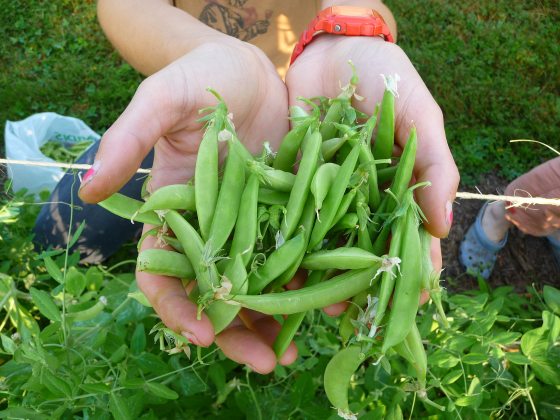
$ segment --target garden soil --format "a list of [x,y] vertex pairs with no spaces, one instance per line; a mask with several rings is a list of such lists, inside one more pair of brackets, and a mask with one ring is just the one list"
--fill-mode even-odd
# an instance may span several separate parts
[[[538,238],[523,234],[518,229],[511,229],[506,247],[499,252],[495,267],[488,283],[491,288],[507,285],[511,285],[519,292],[523,292],[534,283],[538,290],[547,284],[560,288],[560,267],[557,263],[551,251],[548,241],[544,238]],[[460,291],[478,287],[477,279],[467,274],[459,262],[459,246],[468,229],[475,219],[479,210],[485,202],[481,200],[469,200],[457,199],[454,204],[454,218],[453,225],[448,238],[442,240],[443,271],[442,279],[447,280],[442,284],[450,290]],[[460,191],[480,192],[487,194],[503,194],[508,182],[492,174],[487,174],[477,186],[478,190],[473,187],[461,187]]]

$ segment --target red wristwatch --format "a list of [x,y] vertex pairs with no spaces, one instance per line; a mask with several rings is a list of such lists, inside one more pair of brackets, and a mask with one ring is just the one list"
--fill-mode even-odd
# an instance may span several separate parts
[[390,42],[394,42],[394,38],[390,32],[389,28],[380,14],[375,10],[366,8],[349,6],[334,6],[325,9],[319,13],[302,34],[292,53],[290,64],[301,54],[306,46],[318,35],[324,33],[351,36],[383,36],[386,41]]

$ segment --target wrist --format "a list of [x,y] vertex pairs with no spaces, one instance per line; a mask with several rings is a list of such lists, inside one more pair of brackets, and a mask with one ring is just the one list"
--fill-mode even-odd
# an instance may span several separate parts
[[397,38],[397,25],[394,17],[390,9],[380,0],[322,0],[321,5],[321,10],[334,6],[350,6],[370,8],[377,11],[385,21],[389,28],[396,42]]

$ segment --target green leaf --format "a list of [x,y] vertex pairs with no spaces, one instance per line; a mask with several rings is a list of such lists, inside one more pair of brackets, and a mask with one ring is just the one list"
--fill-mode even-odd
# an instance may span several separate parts
[[521,348],[524,354],[528,357],[531,362],[531,366],[536,376],[544,382],[550,385],[560,385],[560,375],[558,375],[558,367],[560,364],[560,351],[550,344],[544,328],[540,328],[531,330],[524,334],[521,340]]
[[488,361],[488,357],[486,354],[476,353],[469,353],[462,358],[463,363],[468,364],[481,364],[486,361]]
[[86,285],[89,290],[99,290],[103,284],[103,275],[100,270],[96,267],[92,265],[87,271],[85,275],[86,277]]
[[33,301],[41,313],[43,315],[52,321],[61,321],[61,315],[56,305],[53,301],[50,295],[46,292],[42,290],[36,289],[32,287],[30,290],[30,292]]
[[500,332],[494,335],[490,338],[490,342],[494,344],[503,345],[507,345],[511,344],[517,340],[521,337],[521,333],[517,332],[513,332],[503,331],[505,332]]
[[159,397],[170,400],[177,399],[179,395],[173,390],[165,385],[159,383],[151,382],[146,382],[145,387],[147,391]]
[[115,420],[128,420],[133,418],[129,410],[126,400],[120,395],[115,393],[111,393],[109,397],[109,409]]
[[440,382],[444,385],[448,385],[453,383],[463,376],[463,374],[462,370],[456,370],[448,373]]
[[98,383],[88,383],[82,384],[81,383],[80,388],[89,393],[94,394],[103,394],[111,392],[111,387],[106,384],[101,382],[96,382]]
[[524,365],[527,364],[531,364],[531,362],[529,358],[522,354],[517,352],[509,352],[505,353],[505,358],[509,361],[514,364]]
[[41,420],[48,419],[51,417],[31,409],[23,407],[13,407],[2,411],[0,411],[0,418],[16,419],[37,420]]
[[136,326],[131,338],[130,348],[133,355],[139,355],[145,350],[146,346],[146,334],[145,329],[143,323],[138,323]]
[[76,231],[72,234],[72,238],[68,245],[68,248],[72,248],[75,244],[79,238],[83,231],[85,227],[85,220],[83,220]]
[[546,284],[543,289],[543,295],[545,302],[549,307],[552,311],[558,315],[560,315],[560,290]]
[[12,354],[17,350],[17,346],[13,340],[11,338],[4,334],[0,334],[2,345],[3,348],[6,353]]
[[430,365],[434,365],[438,367],[445,368],[451,368],[455,366],[459,363],[459,359],[450,353],[443,350],[438,350],[429,356],[428,360]]
[[64,380],[57,376],[56,376],[47,369],[43,369],[41,379],[41,383],[51,392],[56,395],[61,396],[71,397],[72,393],[72,389],[70,385]]
[[292,386],[292,396],[290,399],[294,405],[294,407],[299,407],[307,403],[313,399],[315,393],[316,387],[313,381],[312,375],[308,372],[304,372],[300,374],[300,375]]
[[61,270],[51,257],[46,256],[44,259],[45,266],[50,276],[59,283],[62,284],[64,280],[63,277]]
[[80,296],[85,288],[86,284],[86,276],[77,269],[77,268],[73,266],[68,269],[66,280],[66,284],[65,282],[67,292],[75,296]]

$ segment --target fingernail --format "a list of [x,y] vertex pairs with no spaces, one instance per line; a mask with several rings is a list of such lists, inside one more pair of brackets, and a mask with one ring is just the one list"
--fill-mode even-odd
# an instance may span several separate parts
[[507,201],[505,207],[506,205],[506,211],[511,214],[514,214],[515,212],[515,207],[513,207],[511,202]]
[[448,227],[450,227],[453,221],[453,214],[452,203],[449,201],[447,201],[445,209],[446,217],[446,223]]
[[91,167],[85,174],[82,178],[81,184],[80,188],[84,186],[91,181],[98,171],[99,169],[100,163],[99,161],[95,161],[93,165]]
[[196,336],[190,332],[186,331],[184,331],[180,334],[189,340],[189,342],[195,345],[199,346],[200,344]]

